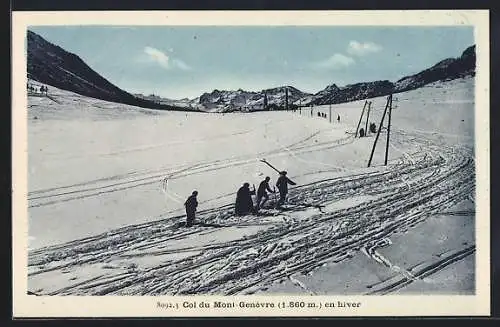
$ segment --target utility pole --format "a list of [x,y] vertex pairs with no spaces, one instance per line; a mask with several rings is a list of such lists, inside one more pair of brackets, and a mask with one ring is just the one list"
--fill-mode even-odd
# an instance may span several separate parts
[[331,110],[332,108],[331,107],[331,103],[329,106],[329,123],[332,123],[332,114]]
[[355,133],[355,137],[357,137],[358,132],[360,124],[361,124],[362,118],[364,114],[366,106],[368,101],[366,99],[362,110],[362,111],[357,127]]
[[365,135],[368,135],[368,124],[370,111],[372,102],[371,101],[369,102],[368,103],[367,116],[365,126]]
[[372,160],[374,152],[381,130],[384,119],[389,105],[390,100],[390,96],[391,97],[393,96],[392,95],[388,96],[386,104],[382,118],[380,122],[379,129],[378,127],[376,138],[375,138],[371,153],[368,164],[368,167],[370,167]]
[[390,134],[391,119],[392,107],[392,93],[390,96],[389,112],[388,121],[387,134],[386,147],[385,156],[385,160],[384,165],[387,165],[388,157],[389,144]]
[[285,110],[289,111],[288,110],[288,88],[289,87],[285,86]]

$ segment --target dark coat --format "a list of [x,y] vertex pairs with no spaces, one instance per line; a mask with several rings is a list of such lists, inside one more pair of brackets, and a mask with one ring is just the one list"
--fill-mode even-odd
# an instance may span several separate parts
[[237,194],[235,206],[235,213],[238,215],[243,215],[252,212],[254,207],[253,202],[251,195],[255,195],[255,190],[251,191],[248,187],[243,186],[238,190]]
[[264,180],[260,183],[257,193],[258,196],[262,196],[266,194],[266,190],[271,193],[274,191],[270,189],[269,183],[265,180]]
[[186,208],[186,211],[191,212],[195,212],[198,205],[197,199],[195,195],[190,195],[184,204]]
[[292,185],[296,185],[296,183],[292,181],[285,176],[281,174],[277,181],[276,185],[280,192],[281,193],[287,194],[288,192],[288,184]]

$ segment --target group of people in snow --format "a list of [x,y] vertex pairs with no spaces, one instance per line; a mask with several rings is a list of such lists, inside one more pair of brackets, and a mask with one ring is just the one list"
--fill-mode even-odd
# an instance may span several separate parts
[[[369,131],[372,133],[376,133],[376,124],[374,123],[370,123],[369,127]],[[362,137],[367,136],[368,134],[368,130],[367,132],[364,128],[360,128],[359,132],[359,136]]]
[[[327,118],[327,114],[326,113],[318,112],[317,111],[317,115],[318,117]],[[337,121],[340,122],[340,116],[338,113],[337,117]],[[312,114],[312,108],[311,110],[311,116]]]
[[30,84],[27,84],[27,90],[32,93],[38,93],[47,95],[48,91],[48,88],[49,87],[41,85],[39,89],[37,87]]
[[[250,189],[250,185],[247,181],[238,189],[236,197],[235,208],[235,215],[242,216],[248,214],[256,214],[270,198],[268,193],[276,193],[276,189],[271,189],[269,185],[270,177],[268,176],[262,181],[261,181],[257,190],[253,186],[253,190]],[[286,171],[281,171],[277,180],[276,185],[279,192],[279,199],[276,204],[276,208],[280,208],[285,203],[288,192],[288,185],[296,185],[296,183],[288,178]],[[193,191],[184,204],[186,211],[186,227],[191,227],[194,223],[196,210],[198,205],[197,197],[198,193],[197,191]],[[254,205],[252,195],[256,195],[256,204]]]

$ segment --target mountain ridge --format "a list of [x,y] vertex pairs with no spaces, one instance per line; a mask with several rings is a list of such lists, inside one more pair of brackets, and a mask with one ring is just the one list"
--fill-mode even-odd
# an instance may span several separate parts
[[78,56],[46,40],[37,34],[28,30],[27,38],[28,42],[27,60],[28,64],[28,75],[34,80],[66,90],[99,99],[134,105],[152,109],[196,111],[213,111],[217,112],[269,110],[284,109],[287,102],[290,109],[299,106],[322,105],[335,104],[371,98],[415,89],[437,81],[449,80],[469,76],[475,76],[475,65],[476,61],[475,44],[466,48],[459,57],[443,59],[434,65],[417,73],[403,77],[395,82],[384,80],[354,83],[343,86],[339,86],[333,83],[314,94],[302,91],[290,85],[264,89],[260,91],[247,91],[240,88],[236,90],[221,90],[215,89],[210,92],[206,92],[193,99],[184,99],[174,100],[155,95],[131,94],[117,87],[100,75],[90,67]]
[[27,72],[30,79],[65,90],[98,99],[142,107],[151,109],[168,110],[185,110],[185,109],[157,103],[144,99],[138,98],[114,85],[90,67],[77,55],[67,51],[61,47],[50,42],[34,32],[27,30]]
[[[302,106],[335,104],[372,98],[412,90],[434,82],[449,80],[475,75],[475,44],[465,49],[460,57],[443,59],[434,65],[417,73],[405,76],[394,82],[387,80],[354,83],[343,86],[339,86],[333,83],[314,94],[303,92],[292,86],[286,86],[269,89],[258,92],[237,90],[239,91],[215,90],[203,93],[199,98],[199,103],[203,106],[213,107],[222,106],[221,111],[227,111],[236,110],[238,106],[242,110],[263,110],[262,101],[265,92],[271,90],[282,90],[286,87],[289,91],[289,104]],[[255,101],[248,101],[244,103],[227,101],[228,98],[235,97],[234,92],[246,92],[252,95],[250,99]],[[280,96],[269,101],[276,109],[284,106],[284,91],[280,91]]]

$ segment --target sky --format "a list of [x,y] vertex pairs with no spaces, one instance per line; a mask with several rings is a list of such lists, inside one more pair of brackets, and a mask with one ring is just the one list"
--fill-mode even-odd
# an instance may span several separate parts
[[132,93],[154,94],[173,99],[194,98],[212,90],[238,90],[258,91],[268,88],[286,85],[291,85],[305,92],[315,93],[334,83],[338,86],[361,82],[388,80],[394,82],[404,76],[416,73],[433,65],[445,58],[458,57],[469,46],[474,44],[473,28],[466,26],[431,27],[381,26],[32,26],[28,28],[53,43],[81,57],[89,66],[118,87]]

